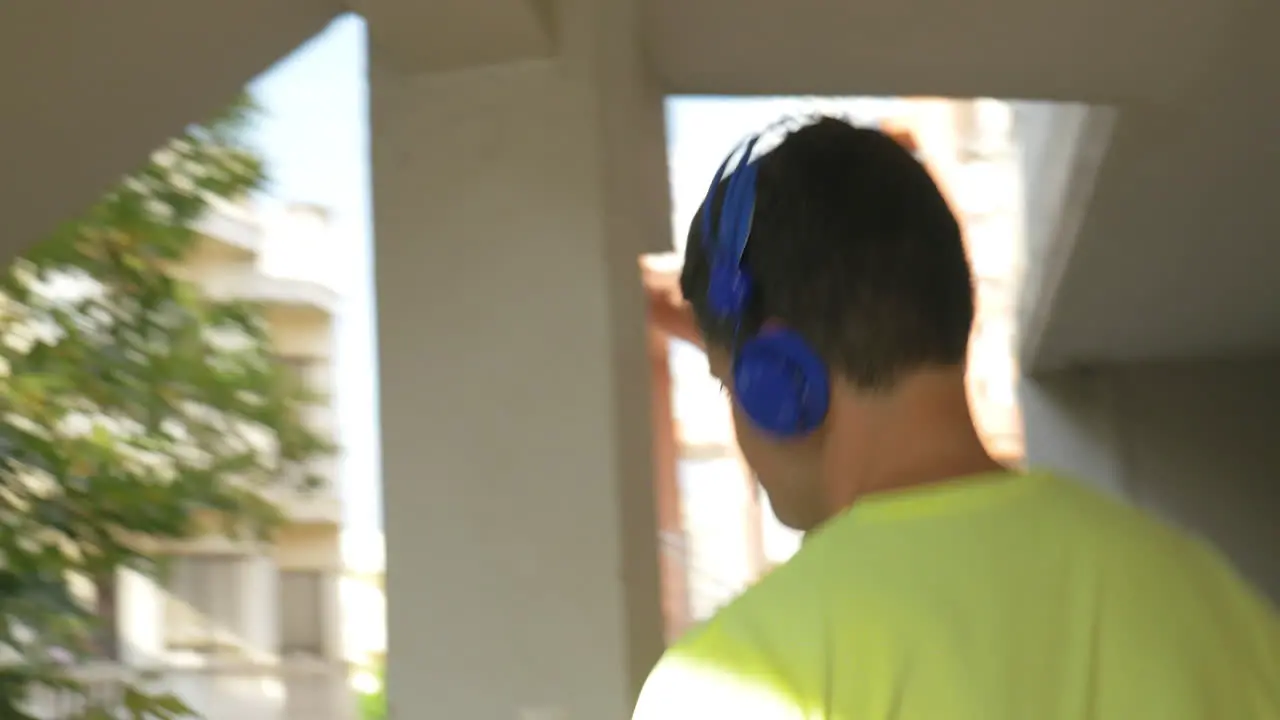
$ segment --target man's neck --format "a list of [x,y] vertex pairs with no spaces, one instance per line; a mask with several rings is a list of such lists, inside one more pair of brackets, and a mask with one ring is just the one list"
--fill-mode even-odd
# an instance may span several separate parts
[[952,479],[1005,469],[987,453],[974,426],[970,412],[961,368],[924,371],[905,379],[893,390],[882,395],[847,399],[844,409],[837,409],[826,444],[823,473],[828,505],[834,515],[866,496],[943,482]]

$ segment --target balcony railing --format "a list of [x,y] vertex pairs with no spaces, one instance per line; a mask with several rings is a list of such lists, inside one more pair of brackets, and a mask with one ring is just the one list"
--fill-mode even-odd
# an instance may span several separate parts
[[331,316],[337,312],[339,296],[336,290],[317,281],[306,279],[269,275],[253,267],[234,267],[207,270],[196,278],[208,296],[220,300],[235,300],[261,303],[270,306],[285,306],[308,307]]
[[199,233],[209,239],[235,249],[251,258],[261,253],[264,241],[264,229],[260,218],[254,214],[253,210],[243,205],[226,202],[215,202],[210,211],[198,221],[196,228]]
[[101,708],[113,713],[122,713],[124,689],[128,683],[149,692],[173,693],[205,720],[356,720],[355,702],[348,680],[346,667],[332,662],[290,659],[277,664],[226,664],[214,666],[139,669],[116,664],[98,664],[82,668],[78,674],[88,690],[86,696],[68,691],[37,691],[29,701],[30,713],[41,720],[73,720],[82,716],[87,708]]
[[698,562],[686,533],[667,533],[659,533],[659,550],[664,556],[675,558],[686,575],[687,600],[692,615],[690,619],[696,622],[704,620],[746,590],[752,582],[738,578],[731,578],[713,568]]

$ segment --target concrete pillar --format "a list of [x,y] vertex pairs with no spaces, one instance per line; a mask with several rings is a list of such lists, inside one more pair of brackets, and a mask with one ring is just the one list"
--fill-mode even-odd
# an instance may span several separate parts
[[447,73],[406,75],[373,44],[370,63],[384,480],[388,575],[389,699],[393,717],[590,720],[626,717],[644,677],[662,648],[653,486],[649,367],[637,254],[668,247],[670,234],[661,96],[642,71],[631,4],[623,0],[565,0],[552,5],[557,57]]
[[1242,573],[1274,598],[1280,600],[1280,522],[1280,486],[1275,483],[1280,451],[1274,437],[1280,425],[1280,360],[1192,361],[1178,364],[1136,364],[1060,373],[1023,381],[1022,396],[1028,462],[1033,466],[1069,473],[1110,493],[1149,510],[1211,541],[1230,557]]

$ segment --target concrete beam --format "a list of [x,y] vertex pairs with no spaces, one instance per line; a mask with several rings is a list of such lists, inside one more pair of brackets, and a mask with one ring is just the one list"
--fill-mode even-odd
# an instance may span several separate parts
[[383,62],[388,62],[401,74],[408,75],[455,70],[522,60],[548,58],[555,53],[553,9],[549,0],[436,0],[430,3],[415,0],[360,0],[353,7],[369,20],[370,42]]
[[1226,22],[1238,3],[1209,0],[1175,0],[1162,6],[1146,0],[1080,0],[1068,3],[1043,0],[913,0],[906,2],[836,2],[813,0],[648,0],[642,6],[647,54],[670,92],[695,94],[854,95],[1038,98],[1100,102],[1159,101],[1176,95],[1223,46]]
[[[510,63],[465,72],[403,73],[386,46],[373,46],[370,61],[373,172],[389,625],[388,693],[393,715],[418,717],[533,718],[625,718],[663,644],[653,466],[651,367],[637,256],[669,242],[669,194],[665,162],[662,99],[640,64],[630,0],[567,0],[560,4],[567,24],[554,62]],[[387,19],[374,14],[369,27],[376,38]]]

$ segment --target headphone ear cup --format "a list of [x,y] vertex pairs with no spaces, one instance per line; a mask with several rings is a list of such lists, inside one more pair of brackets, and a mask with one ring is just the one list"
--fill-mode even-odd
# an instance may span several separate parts
[[829,409],[830,397],[830,380],[825,363],[800,335],[785,329],[766,329],[743,343],[735,355],[733,369],[735,395],[740,406],[750,420],[766,432],[781,437],[798,437],[813,432],[823,423]]

